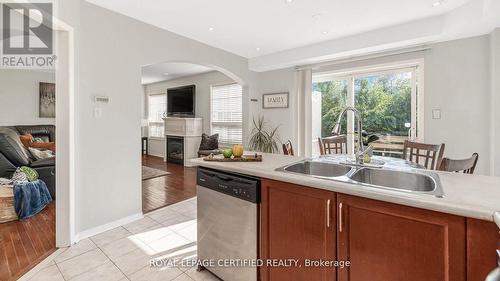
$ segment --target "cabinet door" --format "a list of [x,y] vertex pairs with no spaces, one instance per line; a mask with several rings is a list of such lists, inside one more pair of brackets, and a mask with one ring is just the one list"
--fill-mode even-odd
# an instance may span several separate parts
[[284,260],[293,259],[298,260],[298,266],[288,267],[277,267],[263,266],[260,272],[262,281],[308,281],[312,280],[319,281],[331,281],[336,280],[336,272],[334,267],[305,267],[305,259],[334,261],[336,256],[335,205],[335,193],[271,180],[262,180],[262,187],[260,256],[266,263],[266,259],[280,259]]
[[464,281],[466,274],[465,233],[465,218],[421,209],[339,194],[337,198],[338,218],[338,260],[350,260],[351,267],[339,270],[339,280],[346,281],[402,281]]
[[467,281],[484,281],[488,275],[490,271],[497,267],[497,256],[496,251],[500,245],[499,242],[498,228],[495,223],[491,222],[468,218],[467,219]]

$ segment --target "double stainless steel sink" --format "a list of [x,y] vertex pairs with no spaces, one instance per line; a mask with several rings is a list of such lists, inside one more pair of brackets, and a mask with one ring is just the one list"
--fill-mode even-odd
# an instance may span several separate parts
[[281,172],[290,173],[310,176],[330,180],[362,185],[377,188],[420,194],[425,194],[440,197],[444,196],[438,174],[429,171],[416,169],[406,170],[383,168],[376,168],[336,163],[315,159],[311,160],[306,160],[276,169]]

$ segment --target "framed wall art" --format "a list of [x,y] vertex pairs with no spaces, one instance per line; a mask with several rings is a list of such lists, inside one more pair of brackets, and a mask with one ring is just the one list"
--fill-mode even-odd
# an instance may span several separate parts
[[282,93],[277,93],[263,94],[263,100],[262,98],[263,104],[263,108],[265,109],[280,108],[288,108],[289,106],[289,94],[288,92],[284,92]]
[[44,118],[55,118],[55,84],[53,83],[48,83],[40,82],[39,85],[39,117]]

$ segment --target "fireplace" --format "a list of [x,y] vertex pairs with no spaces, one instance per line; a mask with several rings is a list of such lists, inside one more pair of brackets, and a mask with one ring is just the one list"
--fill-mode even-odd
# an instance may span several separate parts
[[188,118],[168,117],[163,119],[165,128],[165,136],[164,160],[165,162],[176,163],[186,166],[192,166],[189,160],[198,157],[197,153],[200,145],[203,126],[203,118]]
[[167,136],[167,145],[166,158],[168,163],[172,163],[184,165],[184,137],[174,136]]

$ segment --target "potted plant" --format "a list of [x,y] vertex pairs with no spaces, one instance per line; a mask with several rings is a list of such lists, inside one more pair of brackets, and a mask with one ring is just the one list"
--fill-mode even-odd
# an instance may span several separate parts
[[249,149],[260,152],[271,153],[279,152],[278,143],[281,143],[278,136],[278,130],[279,126],[272,128],[267,129],[266,123],[263,116],[259,116],[257,120],[253,117],[253,123],[254,127],[252,130],[249,142]]

